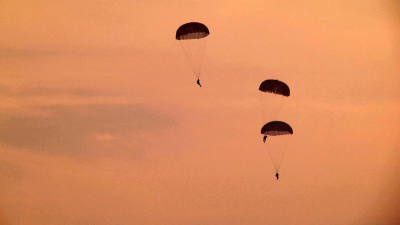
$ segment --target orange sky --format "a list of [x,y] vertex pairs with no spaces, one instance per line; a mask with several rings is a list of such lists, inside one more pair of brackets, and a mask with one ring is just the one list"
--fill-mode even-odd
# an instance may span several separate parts
[[[400,5],[395,1],[362,0],[350,1],[266,1],[257,0],[203,1],[105,0],[97,1],[13,0],[0,3],[0,224],[268,224],[399,224],[400,173],[400,65]],[[258,87],[264,79],[279,79],[290,85],[291,93],[277,118],[292,125],[294,131],[280,171],[280,180],[276,181],[272,163],[259,132],[263,124],[260,111]],[[182,24],[191,21],[203,22],[210,29],[202,69],[202,88],[198,87],[189,65],[175,38],[176,29]]]

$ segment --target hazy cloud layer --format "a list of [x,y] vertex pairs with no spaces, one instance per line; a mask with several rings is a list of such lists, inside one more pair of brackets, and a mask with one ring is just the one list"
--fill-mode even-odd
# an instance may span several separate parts
[[60,89],[62,88],[40,87],[19,87],[17,88],[5,85],[0,85],[0,96],[6,97],[19,98],[42,97],[55,97],[60,96],[83,97],[88,97],[103,96],[107,94],[95,90],[79,88],[68,88]]
[[160,112],[145,105],[119,105],[106,104],[102,105],[62,106],[41,107],[39,109],[47,113],[43,116],[29,116],[18,113],[2,113],[0,124],[0,142],[11,146],[39,151],[47,151],[65,154],[79,154],[86,150],[89,144],[100,139],[103,140],[112,140],[116,137],[123,137],[124,141],[129,142],[133,141],[138,134],[149,133],[159,134],[169,128],[177,126],[176,118],[171,115]]

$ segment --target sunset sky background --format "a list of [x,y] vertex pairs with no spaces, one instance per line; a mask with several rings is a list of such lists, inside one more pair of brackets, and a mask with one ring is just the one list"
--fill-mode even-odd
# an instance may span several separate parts
[[[194,0],[190,1],[128,0],[13,0],[0,3],[0,224],[228,224],[232,225],[299,224],[400,224],[400,2],[393,0],[308,0],[279,1],[253,0]],[[260,130],[263,124],[260,108],[258,85],[265,79],[279,79],[290,85],[291,93],[277,118],[291,125],[294,131],[280,170],[280,179],[276,182],[274,166],[262,142]],[[176,28],[190,21],[203,22],[210,30],[202,67],[202,89],[196,85],[196,79],[175,37]]]

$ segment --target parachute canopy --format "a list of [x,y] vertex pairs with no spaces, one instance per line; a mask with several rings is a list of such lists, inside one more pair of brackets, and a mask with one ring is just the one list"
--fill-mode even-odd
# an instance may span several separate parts
[[284,83],[278,80],[274,80],[270,79],[262,82],[259,88],[259,90],[263,92],[267,92],[275,94],[282,95],[287,97],[290,96],[290,90],[288,86]]
[[293,134],[293,130],[292,130],[291,126],[284,122],[280,121],[271,121],[263,126],[261,130],[261,134],[273,136],[282,135],[289,135]]
[[176,39],[179,40],[195,39],[199,39],[207,37],[210,33],[209,30],[204,24],[196,22],[189,22],[191,23],[187,23],[180,26],[176,32]]

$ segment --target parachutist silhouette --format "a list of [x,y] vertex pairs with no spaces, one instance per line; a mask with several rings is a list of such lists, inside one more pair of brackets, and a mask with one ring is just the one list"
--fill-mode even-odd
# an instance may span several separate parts
[[202,87],[200,83],[200,80],[198,78],[197,83],[200,87]]
[[[195,76],[199,79],[201,69],[203,56],[207,38],[211,34],[207,26],[201,23],[197,22],[190,22],[182,25],[176,30],[176,34],[175,38],[179,43],[181,45],[182,49],[186,56]],[[200,88],[202,86],[199,84]]]
[[266,134],[263,138],[263,142],[265,143],[267,138],[267,136]]
[[279,174],[277,172],[276,175],[275,175],[278,181],[279,177]]

